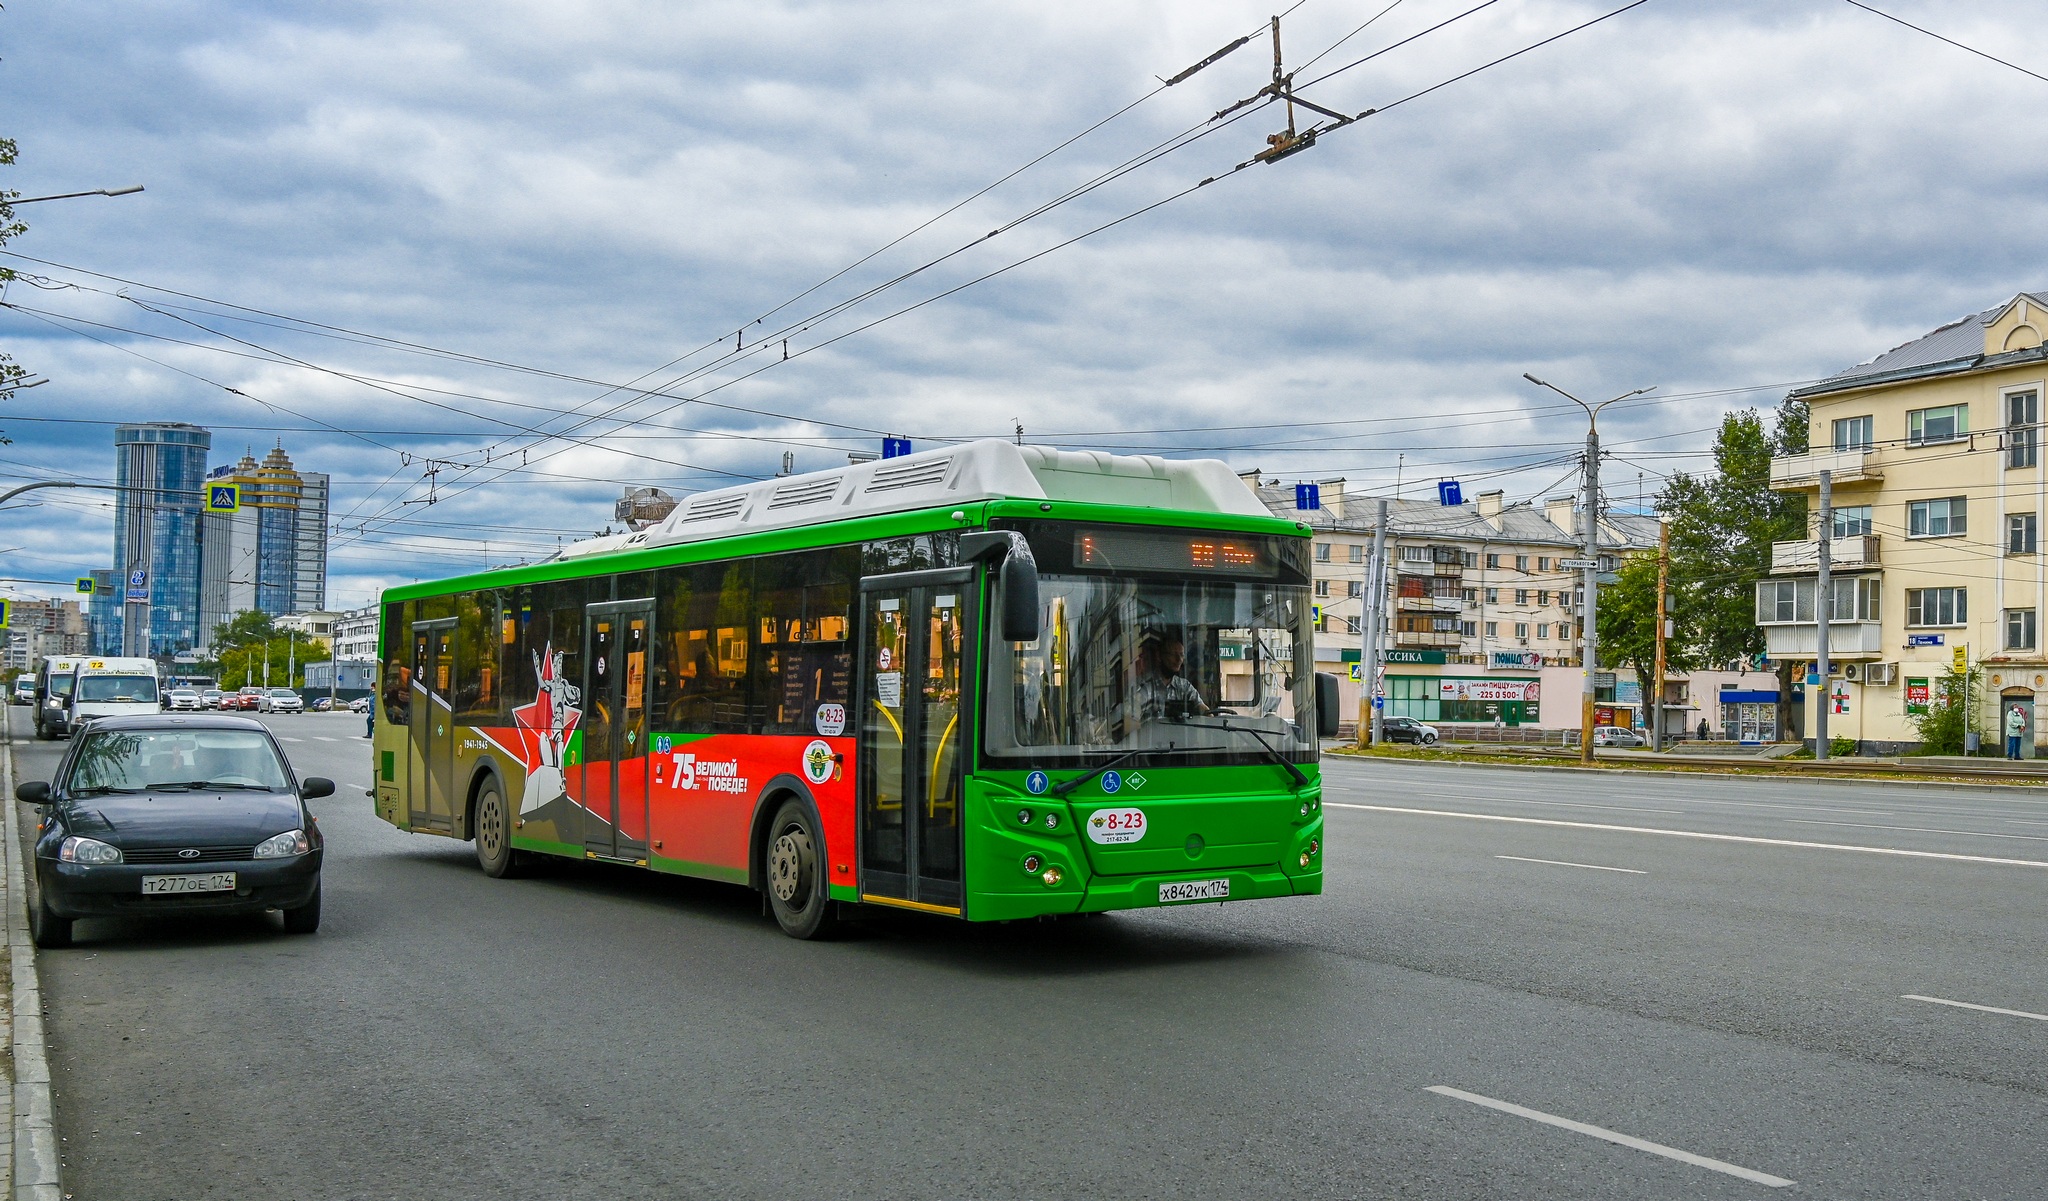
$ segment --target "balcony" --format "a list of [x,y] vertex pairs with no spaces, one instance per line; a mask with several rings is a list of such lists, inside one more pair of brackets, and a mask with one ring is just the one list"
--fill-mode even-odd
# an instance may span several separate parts
[[1398,610],[1411,612],[1454,613],[1461,612],[1464,606],[1462,596],[1447,597],[1427,596],[1401,596],[1396,598],[1396,606]]
[[[1829,626],[1830,660],[1881,656],[1884,652],[1881,634],[1882,626],[1879,621],[1833,621]],[[1813,623],[1764,625],[1768,657],[1774,660],[1814,658],[1817,653],[1817,626]]]
[[1460,647],[1463,635],[1453,631],[1395,631],[1393,635],[1395,647],[1406,649],[1439,649],[1454,650]]
[[[1831,539],[1830,556],[1831,568],[1846,570],[1879,567],[1881,563],[1879,551],[1880,537],[1875,535]],[[1818,569],[1819,541],[1815,539],[1772,543],[1772,574],[1816,573]]]
[[1878,464],[1879,452],[1874,449],[1852,449],[1839,451],[1828,450],[1774,458],[1771,465],[1771,488],[1781,490],[1805,490],[1818,488],[1821,470],[1832,472],[1832,481],[1835,485],[1882,481],[1884,475]]

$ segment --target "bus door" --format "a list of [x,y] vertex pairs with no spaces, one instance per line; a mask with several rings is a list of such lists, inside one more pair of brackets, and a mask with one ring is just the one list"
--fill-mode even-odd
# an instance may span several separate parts
[[587,607],[583,728],[582,794],[577,798],[596,820],[585,822],[585,851],[601,857],[644,862],[648,858],[649,749],[648,745],[649,655],[652,645],[653,601],[646,599],[591,604]]
[[449,692],[454,675],[455,618],[416,623],[412,628],[413,651],[409,706],[413,750],[409,793],[410,825],[453,829],[454,724]]
[[952,914],[963,910],[962,753],[967,744],[968,658],[974,645],[973,568],[957,568],[863,578],[859,727],[860,876],[863,898]]

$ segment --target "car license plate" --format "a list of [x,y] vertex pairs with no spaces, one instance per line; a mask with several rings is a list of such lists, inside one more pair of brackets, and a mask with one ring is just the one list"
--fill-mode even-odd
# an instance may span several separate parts
[[142,894],[147,895],[159,895],[227,891],[232,891],[236,886],[236,872],[218,872],[217,873],[159,876],[143,876],[142,881]]
[[1228,898],[1230,885],[1229,879],[1211,879],[1213,880],[1163,883],[1159,885],[1159,903],[1165,903],[1202,900],[1220,900]]

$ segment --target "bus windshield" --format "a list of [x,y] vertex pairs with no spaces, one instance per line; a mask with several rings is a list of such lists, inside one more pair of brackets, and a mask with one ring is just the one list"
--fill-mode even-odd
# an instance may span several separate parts
[[157,702],[157,679],[150,675],[85,675],[78,682],[76,699],[82,703],[141,702]]
[[1213,753],[1259,758],[1277,751],[1293,759],[1314,757],[1313,730],[1296,716],[1311,713],[1313,683],[1307,586],[1221,579],[1178,579],[1103,575],[1045,575],[1040,582],[1043,633],[1035,643],[991,642],[987,749],[991,755],[1032,759],[1139,751]]

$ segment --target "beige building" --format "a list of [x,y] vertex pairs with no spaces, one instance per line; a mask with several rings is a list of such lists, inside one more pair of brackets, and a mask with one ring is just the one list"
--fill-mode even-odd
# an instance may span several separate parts
[[[2041,404],[2048,385],[2048,300],[2023,292],[2003,304],[1943,327],[1789,396],[1810,404],[1810,453],[1775,461],[1771,486],[1805,494],[1809,501],[1809,539],[1774,546],[1773,578],[1757,586],[1757,616],[1772,660],[1790,660],[1805,678],[1815,657],[1819,474],[1832,473],[1831,560],[1836,578],[1830,622],[1830,733],[1882,752],[1912,746],[1918,738],[1909,718],[1959,655],[1981,671],[1984,695],[1969,719],[1991,747],[2002,738],[2002,715],[2017,704],[2027,718],[2026,754],[2044,740],[2035,717],[2036,696],[2048,697],[2048,659],[2042,655],[2041,614],[2048,605],[2048,567],[2039,548],[2040,525],[2048,503],[2048,461],[2041,448]],[[1810,738],[1821,688],[1809,685],[1799,702],[1801,730]]]
[[[1578,573],[1560,565],[1581,555],[1580,514],[1571,496],[1512,503],[1496,490],[1455,506],[1414,499],[1389,499],[1386,712],[1439,725],[1535,726],[1576,731],[1581,723],[1578,630]],[[1246,479],[1275,514],[1309,522],[1315,533],[1312,563],[1317,620],[1317,668],[1339,675],[1347,720],[1358,712],[1365,591],[1380,498],[1349,490],[1343,480],[1321,481],[1318,509],[1297,511],[1294,489],[1247,473]],[[1608,512],[1599,524],[1601,554],[1614,557],[1656,547],[1658,530],[1654,517]],[[1596,721],[1630,726],[1642,712],[1642,691],[1628,673],[1617,683],[1603,672]],[[1674,708],[1666,720],[1679,729],[1685,716]],[[1686,697],[1682,684],[1671,695]]]

